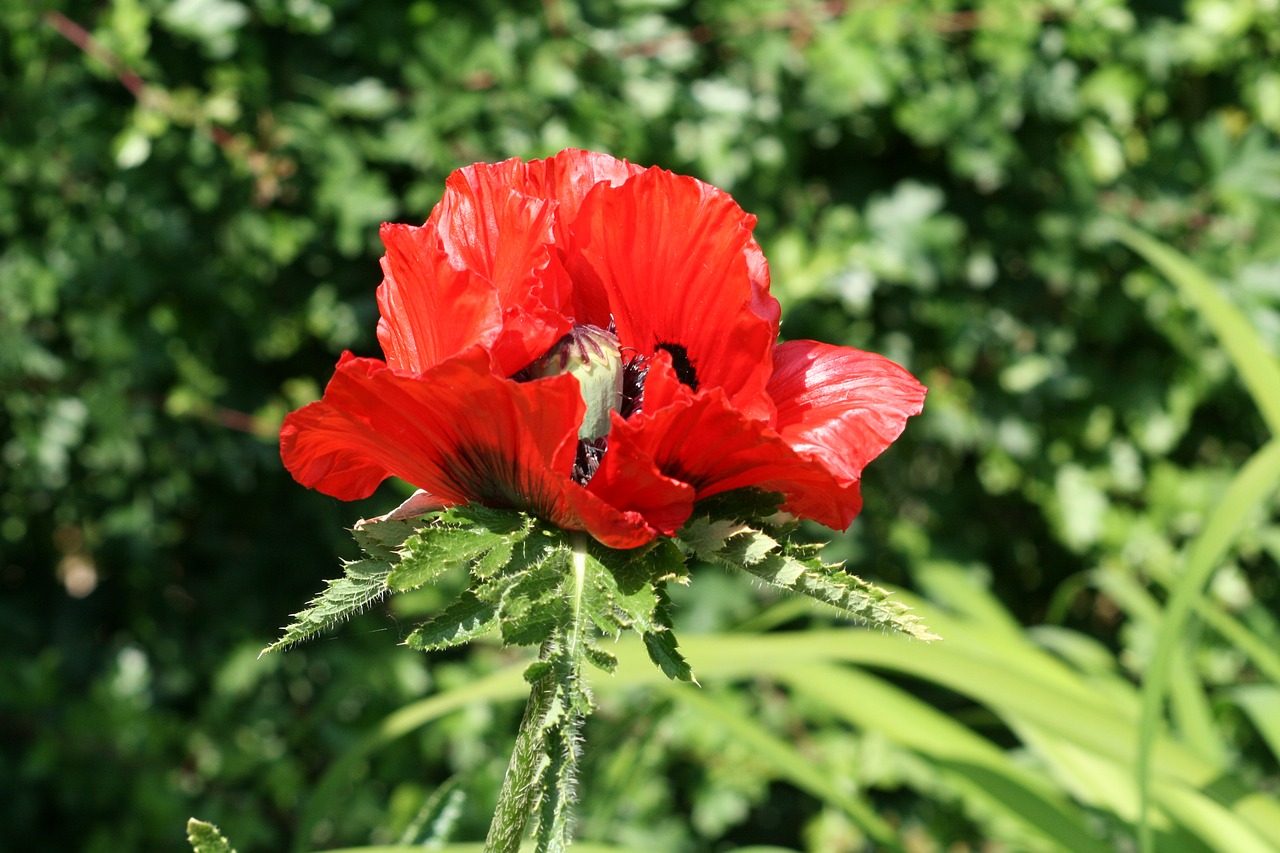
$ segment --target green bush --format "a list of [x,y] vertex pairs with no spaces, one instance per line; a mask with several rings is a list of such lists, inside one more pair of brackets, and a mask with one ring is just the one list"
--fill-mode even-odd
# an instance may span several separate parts
[[[628,659],[592,725],[580,836],[640,850],[726,850],[751,843],[836,853],[890,837],[915,850],[989,841],[1008,849],[1112,849],[1137,836],[1136,740],[1154,737],[1152,825],[1162,849],[1276,849],[1280,679],[1265,651],[1280,647],[1280,532],[1271,489],[1248,505],[1178,647],[1159,651],[1176,589],[1238,472],[1277,429],[1231,359],[1242,337],[1256,336],[1254,366],[1280,349],[1280,19],[1270,0],[830,3],[805,0],[466,3],[333,0],[124,0],[35,4],[0,2],[0,643],[0,779],[0,847],[7,849],[178,849],[188,815],[214,820],[242,851],[386,843],[446,826],[455,840],[482,837],[514,729],[519,683],[509,652],[486,646],[439,660],[396,647],[413,621],[442,600],[430,592],[354,621],[338,640],[255,658],[349,548],[343,527],[400,499],[393,485],[361,505],[342,505],[296,486],[280,466],[273,438],[283,413],[316,397],[342,349],[374,355],[379,222],[424,220],[449,170],[470,162],[588,147],[713,181],[756,214],[788,335],[884,351],[931,387],[925,413],[867,474],[865,513],[829,550],[858,573],[909,588],[946,643],[924,647],[845,629],[818,652],[783,628],[830,626],[830,618],[706,571],[679,609],[686,633],[706,632],[705,648],[791,655],[765,665],[693,663],[707,689],[627,688]],[[1120,220],[1178,247],[1248,321],[1225,335],[1203,305],[1115,238]],[[386,750],[396,709],[427,696],[456,697],[456,710]],[[1162,734],[1138,727],[1139,686],[1167,653],[1170,705]],[[1084,741],[1061,706],[1107,726],[1115,751]]]

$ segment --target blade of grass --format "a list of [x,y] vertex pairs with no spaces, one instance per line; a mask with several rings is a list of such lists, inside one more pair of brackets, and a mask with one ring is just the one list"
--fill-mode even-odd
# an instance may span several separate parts
[[[806,664],[843,662],[895,672],[941,686],[979,702],[1014,724],[1035,726],[1039,732],[1125,767],[1132,766],[1136,740],[1136,701],[1122,701],[1096,689],[1053,656],[1025,642],[1014,642],[1001,630],[986,632],[982,625],[959,620],[903,593],[899,594],[948,638],[945,643],[926,645],[868,631],[851,629],[755,635],[692,635],[681,640],[685,652],[706,679],[728,680],[772,675],[782,680],[791,669]],[[464,708],[473,702],[515,700],[527,692],[519,664],[452,691],[424,699],[390,715],[327,773],[316,796],[308,803],[309,827],[353,768],[370,751],[445,714]],[[1159,777],[1202,790],[1280,848],[1280,805],[1231,773],[1224,773],[1165,736],[1155,739],[1151,765]],[[619,659],[618,675],[593,684],[599,694],[639,685],[668,684],[666,678],[651,665],[641,644],[624,640],[613,647]]]
[[[1242,313],[1220,293],[1213,280],[1182,254],[1126,224],[1117,223],[1117,238],[1162,272],[1199,311],[1230,358],[1273,436],[1280,436],[1280,365]],[[1229,546],[1244,515],[1226,518],[1221,504],[1188,555],[1186,569],[1174,589],[1159,636],[1160,644],[1144,685],[1142,723],[1137,768],[1140,799],[1145,805],[1150,787],[1150,746],[1163,704],[1172,652],[1168,645],[1177,642],[1203,586]],[[1250,509],[1275,489],[1276,475],[1267,482],[1268,471],[1262,461],[1270,460],[1266,447],[1249,462],[1256,477],[1246,484],[1243,470],[1227,493],[1236,499],[1242,508]],[[1144,824],[1140,824],[1140,849],[1146,853],[1152,852],[1152,839]],[[1249,485],[1261,493],[1250,502]],[[1221,530],[1210,528],[1216,520]],[[1276,446],[1274,438],[1267,448]]]
[[[434,853],[483,853],[484,845],[480,843],[461,843],[444,845],[440,847],[426,848],[420,845],[384,845],[334,849],[323,851],[321,853],[423,853],[424,849],[429,849]],[[573,847],[573,853],[646,853],[633,848],[586,842],[576,842]],[[532,850],[532,845],[526,845],[522,850]]]
[[1230,358],[1273,435],[1280,435],[1280,363],[1264,345],[1256,331],[1239,309],[1224,297],[1213,280],[1182,254],[1127,224],[1117,223],[1117,236],[1120,241],[1166,276],[1199,311]]
[[[1116,702],[1081,682],[1072,690],[1059,689],[1059,678],[1051,673],[1060,665],[1050,655],[1028,648],[1004,651],[1004,657],[993,657],[988,635],[961,622],[953,623],[921,602],[910,601],[948,641],[928,647],[861,631],[819,632],[761,637],[689,637],[685,642],[686,651],[708,677],[727,678],[784,671],[803,662],[836,659],[903,673],[942,686],[984,704],[1008,720],[1024,722],[1130,769],[1134,762],[1137,738],[1136,702]],[[1205,791],[1280,847],[1280,804],[1239,777],[1223,772],[1165,736],[1156,739],[1152,759],[1159,776]]]
[[794,691],[819,701],[840,718],[859,728],[879,732],[935,764],[942,772],[958,776],[970,783],[971,796],[981,799],[985,808],[1000,814],[1046,846],[1079,853],[1098,853],[1099,842],[1089,829],[1079,810],[1057,791],[1049,780],[1011,761],[1006,752],[932,706],[872,675],[850,668],[813,664],[791,668],[780,676]]
[[1226,697],[1237,704],[1246,714],[1270,749],[1274,758],[1280,761],[1280,687],[1273,685],[1254,684],[1238,686],[1226,692]]
[[1169,667],[1169,699],[1172,718],[1180,739],[1207,762],[1224,769],[1228,766],[1230,758],[1229,748],[1216,721],[1202,681],[1197,672],[1193,657],[1194,642],[1183,640],[1175,652]]
[[771,765],[776,776],[843,810],[861,828],[876,841],[879,849],[902,851],[892,828],[860,799],[846,794],[835,781],[788,743],[769,732],[754,721],[713,700],[700,690],[684,689],[683,685],[670,684],[666,690],[673,699],[694,709],[704,718],[715,720],[751,748],[758,759]]
[[1234,853],[1275,853],[1277,848],[1274,843],[1263,838],[1228,808],[1199,792],[1177,784],[1161,785],[1159,795],[1167,809],[1176,814],[1180,823],[1192,831],[1214,849]]
[[[1223,497],[1210,515],[1202,531],[1187,551],[1184,569],[1172,590],[1157,636],[1155,655],[1148,669],[1142,690],[1142,710],[1138,732],[1138,747],[1135,765],[1140,803],[1144,806],[1148,802],[1151,788],[1153,750],[1160,726],[1164,699],[1171,675],[1170,665],[1185,633],[1189,619],[1206,583],[1218,567],[1254,510],[1274,493],[1280,484],[1280,439],[1274,439],[1249,460],[1233,480]],[[1140,845],[1144,853],[1152,851],[1152,840],[1140,820]]]

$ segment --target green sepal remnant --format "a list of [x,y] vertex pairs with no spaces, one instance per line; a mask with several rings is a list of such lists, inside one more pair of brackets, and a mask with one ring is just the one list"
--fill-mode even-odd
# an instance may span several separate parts
[[237,853],[216,826],[210,823],[191,818],[187,825],[187,837],[195,853]]

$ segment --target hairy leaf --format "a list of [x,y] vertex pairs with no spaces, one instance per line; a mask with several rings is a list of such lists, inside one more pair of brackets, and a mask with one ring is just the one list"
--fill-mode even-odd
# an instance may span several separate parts
[[679,651],[674,633],[669,630],[642,633],[643,642],[650,658],[668,677],[674,680],[697,683],[690,666]]
[[293,621],[285,628],[281,637],[264,649],[265,653],[294,645],[343,622],[375,603],[389,592],[387,580],[398,558],[397,549],[421,526],[419,521],[375,521],[359,523],[352,532],[353,537],[367,557],[362,559],[343,563],[344,576],[327,582],[326,588],[308,603],[305,609],[293,615]]
[[468,590],[429,621],[415,629],[406,640],[406,644],[415,649],[426,651],[438,650],[463,644],[493,629],[497,622],[497,606],[491,603],[480,601]]
[[418,588],[435,580],[453,568],[474,567],[478,576],[485,577],[494,574],[511,561],[514,547],[528,535],[532,525],[528,516],[510,511],[488,510],[477,506],[448,511],[407,539],[400,551],[400,559],[387,581],[394,591]]
[[651,661],[656,665],[670,678],[697,684],[691,668],[678,649],[677,641],[672,628],[672,605],[664,584],[654,588],[655,605],[651,630],[642,631],[642,639]]
[[694,511],[694,517],[721,518],[732,518],[765,522],[775,518],[784,501],[784,497],[781,493],[765,492],[755,489],[736,489],[715,495],[698,502]]
[[688,569],[684,555],[672,540],[660,537],[648,546],[625,552],[599,548],[594,551],[597,558],[612,570],[619,589],[625,593],[637,592],[646,585],[665,580],[675,580],[682,583],[687,581]]
[[188,841],[192,846],[194,853],[237,853],[215,825],[192,818],[188,822],[187,827]]
[[593,665],[607,673],[613,674],[617,671],[618,661],[616,656],[593,643],[588,642],[583,645],[583,654]]
[[345,621],[379,600],[388,593],[387,580],[392,565],[386,560],[365,559],[346,563],[344,567],[344,576],[327,582],[327,587],[312,600],[305,609],[293,615],[293,621],[285,629],[281,637],[264,649],[265,653],[292,646]]
[[727,543],[732,538],[754,530],[750,526],[737,520],[708,517],[699,517],[689,520],[679,534],[679,540],[697,557],[708,562],[714,562],[720,560]]
[[822,602],[836,607],[848,615],[870,624],[904,633],[921,640],[939,639],[903,604],[891,599],[888,591],[848,573],[839,565],[826,564],[816,555],[821,546],[782,544],[761,529],[738,522],[700,518],[689,522],[681,532],[680,542],[698,558],[742,570],[774,586],[802,593]]

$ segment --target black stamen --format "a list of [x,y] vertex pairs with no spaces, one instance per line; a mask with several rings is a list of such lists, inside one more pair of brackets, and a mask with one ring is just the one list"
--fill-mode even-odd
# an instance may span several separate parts
[[575,481],[582,485],[586,485],[597,470],[607,447],[607,437],[602,437],[593,441],[579,440],[572,476]]
[[619,413],[625,420],[642,410],[644,384],[648,372],[647,357],[637,356],[625,364],[623,371],[623,380],[622,401],[619,407]]
[[666,351],[671,356],[673,367],[680,382],[695,391],[698,391],[698,381],[696,371],[690,359],[686,348],[681,344],[658,343],[655,349]]

